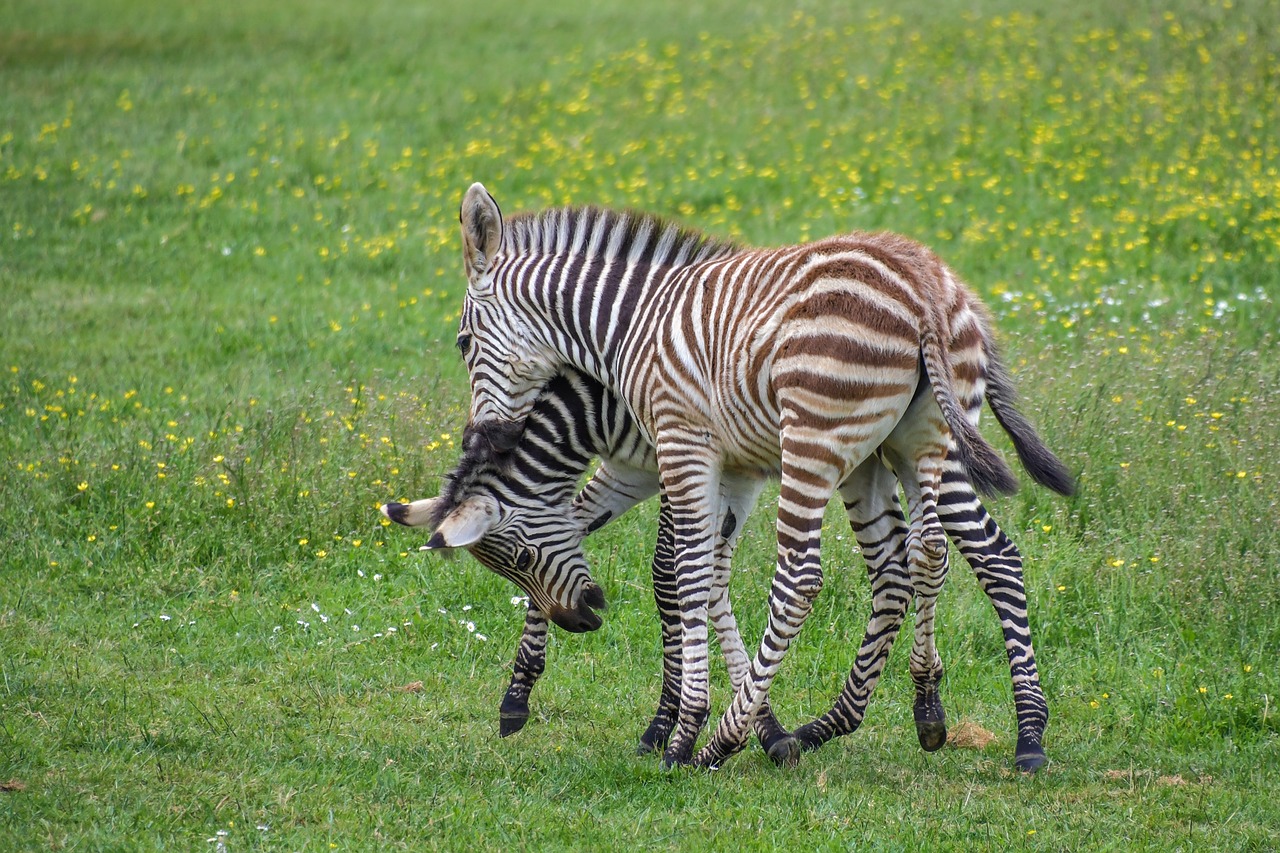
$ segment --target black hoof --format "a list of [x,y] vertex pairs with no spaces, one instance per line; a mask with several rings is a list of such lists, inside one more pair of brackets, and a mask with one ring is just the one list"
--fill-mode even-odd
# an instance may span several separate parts
[[918,694],[913,709],[913,715],[917,730],[918,739],[921,746],[927,752],[936,751],[946,744],[947,732],[945,721],[945,712],[938,692],[934,689]]
[[518,732],[524,727],[528,719],[529,715],[527,712],[522,715],[518,714],[501,714],[499,721],[499,733],[500,737],[505,738]]
[[947,730],[944,722],[917,722],[917,733],[920,746],[927,752],[935,752],[945,745],[947,738]]
[[663,752],[665,745],[665,736],[660,740],[650,740],[648,731],[639,741],[636,748],[636,756],[646,756]]
[[662,766],[664,770],[671,770],[676,768],[689,766],[693,764],[691,748],[685,749],[669,749],[663,754]]
[[1042,747],[1037,743],[1020,743],[1015,754],[1014,766],[1017,771],[1029,774],[1033,774],[1048,763],[1047,757]]
[[811,722],[800,727],[793,733],[793,737],[799,744],[802,751],[814,751],[825,743],[830,738],[823,733],[817,723]]
[[643,756],[664,751],[670,737],[672,727],[670,722],[658,717],[653,720],[641,737],[637,746],[636,755]]
[[773,741],[766,747],[766,753],[776,766],[783,767],[794,767],[799,764],[802,745],[796,737],[787,736]]

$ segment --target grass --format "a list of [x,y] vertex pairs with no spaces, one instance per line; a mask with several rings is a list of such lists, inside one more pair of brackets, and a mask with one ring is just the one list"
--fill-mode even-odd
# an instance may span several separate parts
[[[1280,253],[1280,65],[1273,9],[1266,2],[838,4],[823,0],[784,14],[765,4],[507,4],[34,2],[8,2],[0,38],[0,530],[0,832],[11,849],[313,849],[517,847],[1272,849],[1278,845],[1280,542],[1272,477],[1280,470],[1280,314],[1274,302]],[[646,569],[656,510],[649,506],[591,538],[590,557],[612,605],[601,631],[555,636],[527,729],[499,741],[495,714],[521,621],[513,589],[472,562],[419,554],[416,538],[383,527],[377,504],[431,493],[453,460],[466,409],[466,378],[451,345],[463,286],[455,224],[459,194],[478,178],[511,210],[573,201],[635,206],[758,243],[794,242],[849,228],[892,228],[932,244],[991,304],[1030,412],[1080,477],[1080,495],[1063,501],[1032,487],[989,506],[1024,551],[1038,656],[1052,715],[1046,743],[1053,764],[1032,779],[1011,774],[1013,716],[1003,651],[989,607],[959,564],[940,604],[948,713],[995,735],[995,743],[922,755],[914,742],[904,644],[899,645],[862,729],[781,772],[753,749],[714,774],[669,772],[630,753],[657,696],[658,650]],[[824,710],[846,673],[867,616],[867,582],[835,513],[824,552],[828,586],[777,683],[774,706],[789,725]],[[759,512],[745,534],[733,590],[745,633],[758,638],[772,559],[770,518]]]

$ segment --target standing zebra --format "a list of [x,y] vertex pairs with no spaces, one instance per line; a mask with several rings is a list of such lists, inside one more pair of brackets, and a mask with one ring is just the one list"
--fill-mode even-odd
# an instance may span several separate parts
[[[572,372],[555,378],[543,389],[516,449],[495,459],[466,455],[449,477],[441,497],[382,507],[384,515],[406,526],[430,526],[436,547],[466,546],[489,568],[535,591],[555,584],[544,576],[562,573],[561,566],[581,566],[580,539],[657,491],[656,458],[619,401],[594,381]],[[857,728],[912,595],[906,568],[907,529],[897,506],[897,482],[877,459],[865,461],[858,474],[867,486],[848,512],[871,578],[873,613],[858,661],[832,711],[796,732],[805,749]],[[1019,553],[985,510],[955,461],[949,461],[938,510],[942,525],[973,568],[999,616],[1008,646],[1019,725],[1016,766],[1032,771],[1045,761],[1041,744],[1046,715],[1028,629]],[[640,741],[641,754],[662,748],[675,721],[680,683],[680,619],[673,583],[670,514],[663,505],[653,565],[654,591],[663,632],[663,681],[658,710]],[[527,722],[529,694],[544,668],[548,618],[531,599],[510,682],[500,708],[500,734],[505,738]],[[748,663],[727,601],[727,568],[743,518],[730,511],[722,525],[709,618],[725,651],[732,683],[740,684]],[[757,719],[757,733],[771,757],[780,762],[792,758],[792,745],[768,712]],[[923,747],[937,748],[946,735],[921,723],[942,723],[941,706],[922,703],[923,685],[917,684],[917,723]],[[593,456],[604,457],[602,466],[570,507],[568,499]],[[468,520],[476,503],[490,505],[481,527]],[[580,624],[571,620],[569,630],[581,630]]]
[[[464,196],[461,215],[467,284],[458,341],[467,363],[473,395],[465,446],[498,452],[513,446],[544,382],[564,366],[577,368],[619,395],[657,455],[660,485],[672,514],[677,595],[683,619],[681,701],[677,726],[664,757],[668,763],[686,763],[709,710],[706,647],[707,611],[714,573],[716,523],[723,517],[723,488],[766,472],[779,472],[778,555],[765,634],[745,680],[695,763],[714,766],[741,748],[792,639],[798,633],[821,586],[820,535],[823,510],[834,491],[855,502],[849,478],[875,449],[892,437],[911,512],[911,572],[935,590],[940,582],[936,506],[948,446],[979,489],[1011,490],[1014,475],[976,430],[970,403],[986,396],[1003,427],[1017,437],[1032,476],[1064,493],[1071,488],[1066,472],[999,390],[1008,380],[999,370],[985,312],[965,286],[928,249],[897,235],[850,234],[804,246],[745,250],[638,217],[595,209],[555,210],[503,222],[498,205],[479,183]],[[953,373],[948,350],[972,352],[973,374]],[[916,390],[927,386],[934,392],[927,406]]]

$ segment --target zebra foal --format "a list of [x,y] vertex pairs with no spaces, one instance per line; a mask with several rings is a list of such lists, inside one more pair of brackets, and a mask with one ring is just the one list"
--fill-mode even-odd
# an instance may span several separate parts
[[[975,429],[977,409],[985,396],[1034,478],[1064,493],[1071,489],[1068,473],[1011,405],[1008,378],[999,367],[985,309],[944,264],[923,246],[893,234],[852,234],[780,249],[747,249],[667,227],[651,218],[589,208],[554,210],[505,221],[492,197],[477,183],[465,195],[461,211],[467,287],[458,336],[472,386],[472,405],[464,443],[469,452],[501,452],[517,440],[543,382],[564,366],[581,370],[618,395],[657,454],[661,493],[670,506],[674,534],[676,589],[682,617],[682,682],[678,724],[663,758],[669,763],[686,763],[709,711],[706,662],[707,610],[713,581],[716,525],[723,516],[725,487],[776,471],[782,479],[777,521],[778,556],[764,637],[741,686],[696,763],[714,766],[741,748],[791,641],[799,631],[821,586],[820,533],[824,506],[835,491],[856,502],[853,474],[883,444],[909,498],[908,567],[923,619],[929,620],[946,561],[936,509],[948,450],[978,488],[1006,492],[1016,485],[1011,471]],[[975,371],[953,371],[950,351],[969,353]],[[935,650],[930,661],[911,662],[940,671]]]
[[[515,657],[512,678],[499,710],[501,737],[522,729],[529,715],[528,698],[545,665],[548,619],[573,632],[598,629],[600,621],[594,610],[605,603],[593,581],[586,581],[587,616],[581,600],[576,605],[564,598],[587,569],[580,543],[586,535],[658,492],[653,448],[645,443],[618,400],[590,379],[571,371],[553,378],[545,388],[515,449],[495,457],[465,454],[445,480],[445,487],[438,497],[382,506],[382,513],[403,526],[431,528],[430,548],[466,548],[486,567],[514,582],[530,596],[524,629]],[[640,754],[663,748],[675,720],[679,695],[679,611],[675,601],[670,516],[664,505],[659,515],[658,541],[652,564],[654,593],[663,633],[663,681],[657,712],[640,741]],[[724,576],[714,591],[710,614],[735,687],[744,675],[748,661],[728,599],[727,568],[741,524],[729,518],[721,529]],[[781,762],[797,742],[767,713],[756,724],[762,745]],[[593,457],[603,461],[577,499],[574,494]]]

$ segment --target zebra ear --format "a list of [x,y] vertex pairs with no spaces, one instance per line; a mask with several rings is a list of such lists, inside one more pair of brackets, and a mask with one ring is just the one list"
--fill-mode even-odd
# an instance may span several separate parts
[[465,266],[469,281],[473,282],[489,268],[500,244],[503,225],[501,212],[496,202],[483,185],[476,182],[465,193],[460,210]]
[[469,547],[480,540],[492,527],[498,519],[498,503],[491,497],[483,495],[469,498],[447,514],[427,544],[428,549]]
[[381,506],[380,511],[389,519],[399,524],[409,527],[417,527],[428,526],[440,498],[428,498],[414,501],[410,503],[389,503]]

